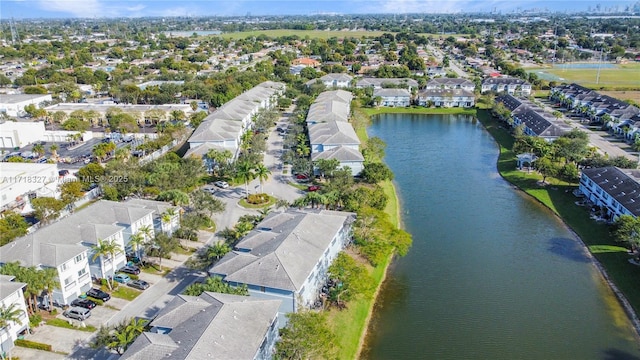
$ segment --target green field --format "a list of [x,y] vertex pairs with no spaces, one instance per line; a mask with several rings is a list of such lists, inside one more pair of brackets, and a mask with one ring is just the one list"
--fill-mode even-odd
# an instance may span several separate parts
[[596,68],[590,69],[564,68],[560,65],[554,68],[547,67],[531,69],[527,71],[536,73],[539,77],[545,80],[552,80],[562,82],[574,82],[590,88],[599,89],[603,88],[612,90],[621,89],[640,89],[640,64],[635,63],[631,64],[626,64],[618,65],[614,68],[601,68],[600,71],[599,81],[596,83],[598,71]]

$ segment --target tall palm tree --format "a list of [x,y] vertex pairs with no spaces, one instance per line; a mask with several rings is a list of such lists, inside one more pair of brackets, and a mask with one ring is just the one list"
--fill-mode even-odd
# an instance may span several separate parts
[[59,282],[57,269],[53,268],[45,268],[38,272],[39,277],[40,275],[41,282],[44,288],[47,293],[47,297],[49,301],[49,309],[53,309],[53,304],[52,293],[54,289],[59,288],[60,282]]
[[176,214],[176,210],[173,208],[167,208],[161,215],[161,222],[166,225],[169,226],[171,225],[171,222],[173,218]]
[[264,164],[260,163],[255,167],[254,171],[255,171],[254,175],[260,180],[261,192],[262,193],[264,193],[263,186],[264,181],[268,180],[269,176],[271,172]]
[[[112,269],[115,271],[114,265],[115,267],[114,261],[115,255],[122,252],[122,250],[119,244],[117,244],[115,240],[104,240],[98,239],[98,243],[92,247],[94,253],[92,257],[92,261],[95,261],[99,257],[101,261],[101,270],[102,278],[105,278],[105,266],[106,260],[110,260]],[[108,279],[107,283],[111,291],[113,289],[111,279]]]
[[140,232],[138,232],[134,234],[129,238],[129,244],[131,244],[131,246],[139,260],[140,258],[140,247],[144,244],[146,240],[144,235]]
[[36,153],[40,157],[45,153],[45,149],[43,145],[39,143],[33,146],[32,151]]
[[51,151],[53,159],[58,157],[57,150],[59,149],[58,145],[54,144],[52,144],[49,149]]
[[[150,225],[144,225],[138,229],[138,233],[142,234],[144,238],[143,245],[148,245],[154,237],[155,233],[153,229]],[[141,263],[142,262],[142,258],[140,258]]]
[[237,174],[237,176],[244,182],[245,186],[245,192],[248,197],[249,192],[248,189],[248,183],[255,178],[255,173],[254,175],[253,169],[251,165],[248,161],[246,161],[239,163],[236,168]]

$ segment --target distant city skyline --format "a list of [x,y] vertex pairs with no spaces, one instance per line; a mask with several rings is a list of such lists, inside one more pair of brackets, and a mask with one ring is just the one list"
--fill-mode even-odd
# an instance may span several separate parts
[[356,14],[451,13],[511,13],[534,9],[555,12],[593,12],[598,7],[599,12],[622,11],[629,7],[640,7],[636,1],[610,0],[530,0],[526,1],[518,0],[371,0],[323,0],[311,1],[303,0],[265,1],[253,0],[219,1],[215,0],[183,1],[157,0],[131,0],[127,1],[115,0],[3,0],[0,10],[0,20],[12,17],[17,19],[30,18],[89,18],[142,17],[205,16],[241,16],[249,13],[253,16],[268,15]]

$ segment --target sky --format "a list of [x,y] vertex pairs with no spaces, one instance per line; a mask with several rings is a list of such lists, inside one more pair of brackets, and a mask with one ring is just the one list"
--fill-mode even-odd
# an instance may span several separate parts
[[0,0],[0,19],[11,18],[99,18],[122,17],[214,16],[253,15],[311,15],[321,13],[354,14],[363,13],[438,13],[489,12],[495,10],[504,13],[535,8],[561,12],[587,11],[589,7],[595,8],[598,3],[603,8],[619,6],[621,10],[626,6],[633,4],[634,0],[466,0],[289,0],[130,0],[126,1],[118,0]]

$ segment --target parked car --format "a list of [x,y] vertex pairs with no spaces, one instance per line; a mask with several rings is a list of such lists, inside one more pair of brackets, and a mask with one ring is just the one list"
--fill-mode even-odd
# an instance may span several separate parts
[[320,186],[316,185],[312,185],[308,187],[308,191],[311,192],[312,192],[320,190]]
[[95,302],[88,299],[83,299],[77,298],[79,299],[76,299],[71,302],[71,306],[75,307],[79,307],[88,309],[92,309],[96,307],[97,304]]
[[133,280],[126,284],[129,286],[140,290],[144,290],[150,287],[150,284],[147,282],[143,280]]
[[132,280],[131,279],[127,274],[119,273],[113,277],[113,280],[119,283],[125,284]]
[[229,184],[225,181],[217,181],[213,184],[216,186],[220,188],[225,189],[229,187]]
[[92,312],[88,309],[80,307],[72,307],[67,310],[62,314],[66,317],[79,320],[84,320],[90,317]]
[[296,181],[301,182],[308,182],[310,180],[308,175],[302,174],[296,174],[295,177]]
[[215,194],[216,190],[215,188],[203,188],[202,190],[211,194],[211,195]]
[[88,291],[87,291],[86,295],[95,298],[106,302],[107,301],[111,298],[109,294],[99,289],[98,289],[93,288]]
[[140,274],[141,270],[136,266],[130,265],[126,265],[118,270],[119,273],[133,274],[136,275]]

